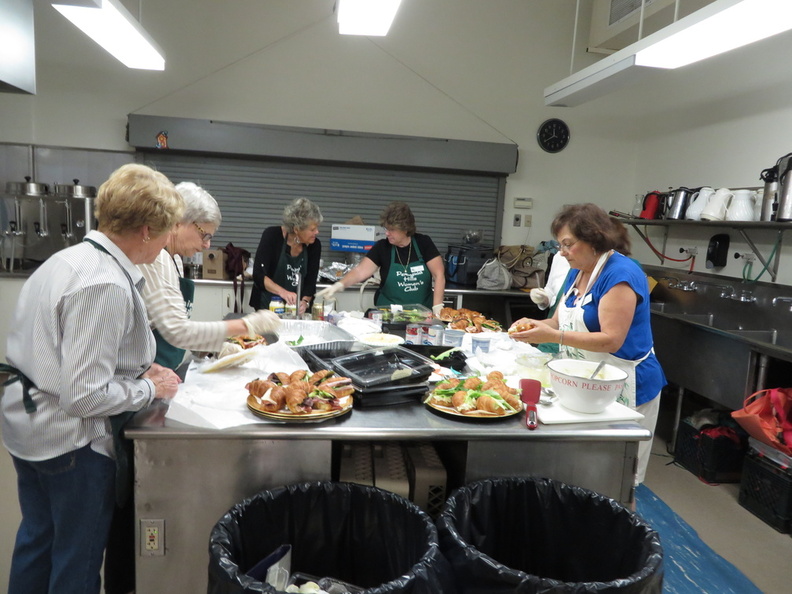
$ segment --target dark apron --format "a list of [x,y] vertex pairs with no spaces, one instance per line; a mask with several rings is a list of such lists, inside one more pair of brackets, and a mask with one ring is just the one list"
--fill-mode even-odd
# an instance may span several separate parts
[[[119,508],[123,508],[130,494],[133,481],[133,475],[129,460],[133,456],[131,440],[124,439],[122,432],[125,425],[136,413],[136,411],[128,411],[109,417],[116,459],[116,504]],[[115,258],[108,250],[96,242],[86,238],[85,241],[93,245],[97,249]],[[133,290],[137,290],[127,272],[118,263],[125,275],[128,279]]]
[[[165,367],[175,370],[179,368],[183,361],[186,350],[176,347],[172,345],[164,339],[158,330],[154,329],[153,332],[156,342],[157,350],[155,362]],[[195,282],[191,279],[185,278],[180,275],[179,280],[180,292],[185,302],[185,306],[189,317],[194,299],[195,291]]]
[[[301,285],[301,280],[305,277],[307,270],[307,246],[304,247],[301,253],[297,256],[292,256],[289,252],[290,248],[284,238],[284,248],[280,255],[275,271],[271,278],[274,282],[288,291],[298,293]],[[260,308],[268,308],[273,295],[265,289],[263,289],[260,304]]]
[[406,305],[411,304],[421,304],[431,309],[433,302],[432,276],[413,237],[411,240],[413,249],[418,258],[416,261],[402,265],[396,261],[397,246],[392,246],[389,269],[388,274],[381,287],[375,303],[377,306],[396,304]]

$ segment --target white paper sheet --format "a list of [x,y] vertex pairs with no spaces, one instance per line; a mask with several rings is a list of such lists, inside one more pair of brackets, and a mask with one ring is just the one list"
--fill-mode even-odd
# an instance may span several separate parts
[[204,374],[199,372],[200,364],[191,364],[185,382],[181,385],[175,398],[171,400],[167,413],[166,418],[195,426],[214,429],[221,429],[253,423],[267,422],[249,412],[246,403],[248,392],[244,385],[255,379],[265,377],[273,372],[283,372],[290,373],[299,369],[309,369],[305,361],[282,341],[262,348],[253,359],[241,366]]

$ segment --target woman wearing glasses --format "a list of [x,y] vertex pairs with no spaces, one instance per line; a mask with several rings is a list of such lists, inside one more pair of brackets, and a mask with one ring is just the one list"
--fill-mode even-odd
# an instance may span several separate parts
[[198,251],[210,248],[211,241],[221,222],[221,214],[216,201],[207,191],[192,182],[182,182],[175,187],[185,201],[185,211],[181,222],[176,225],[166,245],[154,263],[139,266],[146,281],[142,291],[151,325],[157,342],[156,362],[172,369],[179,367],[185,359],[186,349],[203,352],[218,352],[228,336],[276,332],[279,324],[279,318],[267,310],[255,312],[239,319],[211,322],[197,322],[189,319],[195,292],[194,280],[184,277],[182,258],[194,256]]
[[[531,343],[558,342],[561,357],[607,362],[629,373],[621,398],[623,403],[645,414],[641,424],[654,433],[661,391],[666,382],[664,374],[654,353],[650,317],[648,281],[637,263],[628,257],[630,242],[625,227],[599,207],[591,203],[566,206],[556,217],[550,228],[560,246],[560,254],[568,260],[571,268],[563,285],[561,299],[552,320],[518,320],[512,327],[522,324],[531,328],[511,335],[515,339]],[[639,444],[639,463],[635,485],[643,482],[651,447],[651,440]]]

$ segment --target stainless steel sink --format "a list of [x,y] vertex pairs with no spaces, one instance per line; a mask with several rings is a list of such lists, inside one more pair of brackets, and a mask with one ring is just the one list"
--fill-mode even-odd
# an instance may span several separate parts
[[715,327],[715,314],[711,313],[695,314],[690,314],[684,313],[682,314],[673,314],[672,317],[686,322],[699,324],[712,327]]
[[778,331],[774,329],[766,330],[751,330],[738,329],[734,330],[728,330],[729,334],[734,334],[741,337],[758,342],[776,345],[778,338]]

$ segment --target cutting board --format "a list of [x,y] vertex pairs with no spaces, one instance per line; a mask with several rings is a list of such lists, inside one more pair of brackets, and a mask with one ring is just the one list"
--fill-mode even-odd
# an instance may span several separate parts
[[608,406],[603,412],[594,414],[583,413],[572,411],[563,407],[557,401],[549,405],[537,405],[537,412],[539,421],[544,424],[578,423],[587,422],[608,422],[613,421],[636,420],[642,419],[644,415],[622,404],[615,402]]

